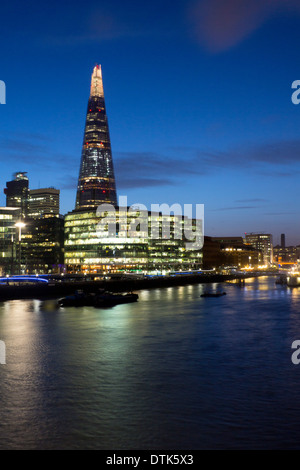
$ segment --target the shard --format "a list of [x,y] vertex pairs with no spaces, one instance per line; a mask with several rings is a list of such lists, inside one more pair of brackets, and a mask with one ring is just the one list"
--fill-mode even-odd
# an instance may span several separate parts
[[86,122],[78,183],[76,202],[76,209],[83,209],[96,208],[103,203],[109,203],[117,206],[117,199],[116,190],[108,123],[105,105],[101,66],[95,66],[92,74],[90,95],[88,103]]

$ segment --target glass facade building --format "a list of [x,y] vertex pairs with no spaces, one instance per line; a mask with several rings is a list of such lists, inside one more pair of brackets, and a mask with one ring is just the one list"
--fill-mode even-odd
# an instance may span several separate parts
[[20,218],[20,208],[4,207],[0,207],[0,273],[1,275],[14,273],[16,268],[17,248],[18,231],[15,225]]
[[29,182],[27,175],[27,172],[18,172],[14,174],[14,179],[6,183],[6,188],[3,190],[6,195],[6,207],[15,207],[20,208],[21,212],[21,218],[27,217],[28,211]]
[[221,268],[237,268],[237,269],[253,267],[257,268],[263,264],[263,255],[261,251],[249,245],[244,244],[244,241],[242,237],[208,237],[206,236],[204,241],[203,256],[203,261],[204,269]]
[[55,216],[59,216],[60,190],[53,188],[42,188],[29,191],[28,211],[28,218],[38,218],[48,216],[52,217]]
[[[191,250],[187,248],[187,241],[184,235],[184,226],[187,221],[185,217],[158,213],[143,212],[142,223],[137,222],[137,215],[127,209],[123,209],[122,216],[115,218],[115,229],[111,230],[110,223],[102,225],[103,219],[94,211],[74,211],[65,215],[65,264],[68,273],[98,273],[131,272],[162,272],[200,269],[202,265],[202,248]],[[195,220],[191,220],[192,225],[195,226]]]
[[101,66],[97,65],[93,71],[91,83],[91,88],[87,111],[86,122],[78,183],[76,202],[76,209],[87,209],[96,208],[102,203],[110,203],[116,206],[117,200],[115,180],[112,157],[110,138],[104,98],[102,75]]
[[264,264],[268,265],[273,263],[273,245],[272,236],[271,234],[257,233],[247,233],[245,236],[245,243],[249,245],[251,245],[258,250],[262,252],[263,256],[263,260]]
[[26,220],[26,224],[22,231],[21,271],[25,273],[35,273],[42,274],[59,273],[63,271],[64,256],[63,252],[64,240],[64,218],[61,216],[55,217],[44,217]]

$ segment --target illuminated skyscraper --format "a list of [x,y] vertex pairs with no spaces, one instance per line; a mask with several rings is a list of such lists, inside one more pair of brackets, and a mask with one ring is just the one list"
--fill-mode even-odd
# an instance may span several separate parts
[[91,82],[91,89],[89,98],[83,144],[81,161],[76,200],[76,209],[87,209],[96,208],[102,203],[109,203],[117,206],[117,199],[109,131],[104,97],[101,66],[98,65],[94,67]]
[[14,174],[14,179],[6,183],[6,188],[3,190],[6,195],[6,207],[15,207],[20,208],[20,216],[23,218],[27,217],[28,207],[29,182],[27,175],[27,172],[18,172]]

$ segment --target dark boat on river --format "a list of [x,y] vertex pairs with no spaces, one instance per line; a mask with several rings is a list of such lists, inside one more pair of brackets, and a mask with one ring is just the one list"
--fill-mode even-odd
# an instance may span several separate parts
[[72,295],[70,295],[63,298],[58,301],[58,306],[63,307],[71,307],[69,306],[76,307],[89,306],[93,306],[95,301],[95,294],[87,294],[82,291],[77,291]]
[[63,298],[58,301],[58,307],[72,307],[93,306],[97,308],[114,306],[120,304],[134,302],[138,300],[138,295],[133,293],[125,293],[127,294],[107,292],[101,289],[98,293],[85,293],[82,291],[77,291],[72,295],[67,296]]
[[220,297],[226,295],[226,292],[218,293],[210,293],[206,292],[208,293],[204,293],[200,296],[203,297]]
[[120,304],[135,302],[137,301],[139,297],[138,294],[130,293],[123,294],[121,293],[117,293],[105,292],[97,295],[95,299],[94,305],[96,308],[109,307],[114,306]]

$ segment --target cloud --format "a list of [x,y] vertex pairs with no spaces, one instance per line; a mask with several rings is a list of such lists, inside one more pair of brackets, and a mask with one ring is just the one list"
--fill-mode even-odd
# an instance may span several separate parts
[[157,179],[151,178],[128,178],[128,177],[119,181],[118,182],[118,188],[123,189],[131,189],[145,187],[153,187],[170,185],[174,185],[176,183],[166,178]]
[[234,201],[237,203],[250,202],[248,203],[253,202],[268,202],[268,200],[263,198],[253,198],[251,199],[242,199]]
[[258,206],[233,206],[229,207],[224,207],[210,210],[213,212],[216,211],[220,211],[237,210],[245,210],[256,209],[260,207]]
[[43,159],[43,170],[57,170],[58,165],[61,172],[62,171],[69,171],[73,161],[73,157],[71,156],[59,153],[51,149],[51,139],[41,134],[25,133],[21,133],[15,138],[11,137],[3,138],[0,142],[0,162],[5,162],[6,165],[9,161],[13,161],[17,165],[22,165],[25,172],[23,164],[26,165],[26,171],[30,171],[30,169],[40,167],[41,163],[41,159]]
[[277,141],[266,143],[256,146],[252,146],[246,151],[247,157],[254,161],[268,163],[272,165],[280,164],[281,165],[288,165],[292,163],[300,163],[300,140],[291,140],[289,141]]
[[124,189],[156,186],[173,185],[178,177],[182,178],[185,175],[202,175],[206,172],[199,166],[199,160],[196,154],[185,156],[185,159],[180,159],[152,152],[123,152],[115,154],[117,158],[114,161],[116,177],[118,186]]
[[0,145],[1,150],[0,153],[0,160],[7,162],[7,158],[13,158],[15,161],[33,164],[40,164],[40,160],[36,160],[37,156],[39,158],[47,152],[47,148],[41,143],[33,143],[31,139],[25,136],[22,138],[6,138],[1,140]]
[[46,36],[45,43],[51,46],[70,46],[74,47],[95,44],[101,44],[107,41],[119,40],[125,38],[131,38],[136,39],[142,37],[147,37],[151,38],[156,37],[170,36],[176,30],[175,26],[170,30],[170,24],[168,15],[157,15],[157,9],[151,2],[147,4],[143,3],[137,3],[134,9],[123,2],[110,0],[105,6],[101,1],[100,6],[90,5],[89,9],[84,12],[80,12],[79,16],[80,20],[77,24],[76,28],[72,21],[71,28],[68,22],[63,29],[59,29],[49,30]]
[[[240,169],[245,168],[253,169],[256,174],[266,174],[264,171],[266,167],[269,175],[271,171],[278,176],[286,177],[296,173],[300,162],[300,140],[278,141],[274,141],[259,143],[252,143],[246,142],[240,146],[222,151],[211,150],[207,151],[201,149],[197,151],[197,156],[204,170],[207,172],[221,168],[236,168]],[[293,169],[288,171],[281,167],[285,167],[293,165]]]
[[295,212],[289,212],[283,211],[285,212],[272,212],[264,213],[264,215],[273,216],[294,215],[299,215]]
[[[300,173],[300,139],[287,141],[272,141],[260,143],[247,142],[237,147],[221,150],[187,147],[170,147],[163,149],[161,153],[148,151],[136,152],[115,152],[114,157],[115,174],[118,188],[123,189],[168,186],[173,186],[183,179],[199,178],[204,176],[218,174],[224,170],[244,172],[249,171],[257,175],[284,178],[295,176]],[[61,189],[76,189],[78,173],[78,168],[73,166],[73,156],[60,153],[50,147],[52,142],[42,135],[37,135],[34,140],[31,134],[25,134],[14,138],[10,136],[0,141],[0,161],[5,162],[9,159],[20,165],[20,169],[30,171],[40,166],[41,157],[43,160],[43,166],[46,171],[56,171],[58,167],[62,176],[60,182]],[[244,204],[248,208],[252,204],[268,202],[265,198],[256,197],[251,199],[238,199],[236,203]]]
[[111,30],[107,29],[103,31],[99,29],[99,32],[90,33],[90,32],[79,34],[66,34],[54,36],[49,36],[45,38],[45,43],[51,46],[73,46],[71,47],[84,46],[94,44],[99,44],[103,42],[127,37],[128,38],[135,38],[141,36],[145,36],[152,33],[144,31],[138,31],[128,30],[125,28],[118,28],[114,29],[112,28]]
[[61,177],[59,186],[61,190],[76,190],[77,188],[78,181],[78,177],[74,176],[67,176],[69,177],[62,178]]
[[275,171],[270,169],[263,171],[257,171],[256,173],[257,175],[272,178],[290,178],[300,174],[300,171],[295,169],[296,168],[293,168],[289,171]]
[[[114,164],[118,187],[125,189],[155,186],[164,186],[177,184],[179,178],[190,177],[199,177],[214,174],[223,169],[235,171],[242,171],[249,170],[256,174],[272,177],[273,176],[285,178],[295,175],[300,171],[300,140],[292,140],[290,141],[274,141],[259,143],[252,143],[246,142],[238,147],[230,148],[226,150],[200,149],[189,147],[170,147],[165,149],[166,153],[145,152],[120,152],[115,154]],[[236,203],[261,203],[268,202],[266,198],[239,199]]]
[[300,13],[300,6],[298,0],[198,0],[193,5],[189,12],[189,16],[193,27],[194,33],[198,41],[211,52],[215,53],[226,50],[236,45],[252,34],[256,30],[267,20],[274,15],[279,14],[283,12]]
[[13,158],[24,160],[32,161],[33,157],[38,154],[41,155],[45,153],[45,149],[43,146],[20,140],[14,140],[6,139],[2,144],[0,149],[4,150],[15,157]]

